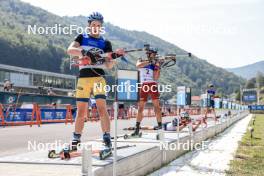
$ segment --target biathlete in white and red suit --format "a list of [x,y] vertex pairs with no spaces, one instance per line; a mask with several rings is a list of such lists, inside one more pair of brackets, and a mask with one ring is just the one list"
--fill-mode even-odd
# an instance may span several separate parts
[[157,128],[162,128],[162,119],[159,98],[158,84],[157,81],[159,79],[160,75],[160,67],[159,63],[155,63],[155,59],[157,55],[157,49],[151,48],[147,51],[146,55],[147,53],[148,60],[144,60],[140,59],[138,60],[136,65],[140,73],[140,82],[141,84],[139,92],[140,99],[138,105],[138,112],[136,120],[136,128],[132,136],[134,135],[135,136],[139,134],[140,124],[143,118],[143,112],[144,108],[149,96],[152,98],[153,103],[156,116],[158,125]]

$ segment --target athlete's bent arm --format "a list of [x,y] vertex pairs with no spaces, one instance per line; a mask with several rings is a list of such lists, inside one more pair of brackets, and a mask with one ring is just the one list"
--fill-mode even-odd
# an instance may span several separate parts
[[80,43],[79,43],[75,41],[71,43],[67,50],[67,54],[69,55],[82,57],[83,56],[81,50],[82,52],[82,48],[80,47]]
[[156,70],[154,70],[153,77],[153,78],[156,82],[160,77],[160,69]]
[[153,78],[156,82],[160,77],[160,65],[158,64],[156,64],[155,67],[153,74]]
[[125,50],[121,48],[118,49],[114,52],[112,52],[112,48],[111,44],[109,41],[108,44],[109,46],[110,44],[109,48],[111,49],[109,49],[111,52],[109,53],[107,59],[106,57],[106,62],[103,64],[107,67],[105,68],[112,69],[113,67],[117,62],[114,60],[112,60],[125,55]]
[[138,60],[136,64],[137,69],[138,68],[142,68],[148,65],[149,65],[149,61],[142,61]]

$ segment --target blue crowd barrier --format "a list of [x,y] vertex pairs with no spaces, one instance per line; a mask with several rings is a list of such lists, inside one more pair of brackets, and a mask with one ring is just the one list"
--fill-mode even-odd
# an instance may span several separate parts
[[249,108],[251,110],[264,110],[264,105],[250,105]]
[[[32,115],[32,109],[24,109],[18,108],[14,111],[11,110],[7,112],[5,111],[4,110],[5,121],[8,122],[16,122],[27,121],[31,121]],[[65,109],[40,109],[41,119],[42,120],[62,120],[66,118],[67,110]],[[77,112],[73,112],[73,118],[75,117],[76,113]]]

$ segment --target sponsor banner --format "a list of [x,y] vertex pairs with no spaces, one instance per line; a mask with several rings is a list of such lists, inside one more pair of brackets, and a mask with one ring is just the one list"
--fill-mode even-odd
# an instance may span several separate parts
[[177,87],[177,105],[184,106],[186,105],[186,95],[187,97],[186,92],[186,87],[184,86],[181,86]]
[[138,71],[128,70],[118,70],[117,73],[117,91],[116,89],[117,96],[117,100],[120,101],[138,101],[139,98],[138,93],[138,86],[139,78]]
[[249,108],[251,110],[264,110],[264,105],[250,105]]
[[[15,110],[8,110],[8,112],[4,111],[5,119],[5,121],[9,122],[22,121],[31,121],[32,113],[32,109],[24,109],[18,108],[14,111]],[[57,120],[61,119],[62,120],[66,118],[67,109],[41,109],[40,112],[42,121],[43,120]],[[73,115],[74,118],[76,112],[74,112]]]

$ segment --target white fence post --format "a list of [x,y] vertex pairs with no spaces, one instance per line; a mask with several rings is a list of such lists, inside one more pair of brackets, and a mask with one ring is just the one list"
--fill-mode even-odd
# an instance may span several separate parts
[[91,176],[93,175],[92,170],[92,145],[90,144],[83,144],[82,153],[82,176]]

